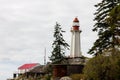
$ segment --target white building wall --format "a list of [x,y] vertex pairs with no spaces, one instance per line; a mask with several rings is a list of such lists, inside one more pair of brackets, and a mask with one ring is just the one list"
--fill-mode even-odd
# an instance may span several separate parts
[[71,43],[71,48],[70,57],[81,57],[82,56],[81,52],[80,39],[80,32],[82,31],[78,30],[77,31],[75,30],[70,31],[72,32]]

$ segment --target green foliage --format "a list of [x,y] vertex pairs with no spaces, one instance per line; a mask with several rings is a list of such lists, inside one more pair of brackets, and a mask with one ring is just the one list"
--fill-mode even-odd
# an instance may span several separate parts
[[119,7],[115,7],[120,5],[120,0],[102,0],[102,2],[97,4],[97,5],[94,6],[98,8],[95,14],[94,15],[96,16],[94,20],[97,22],[95,23],[93,31],[98,31],[98,38],[95,42],[93,46],[89,51],[89,52],[87,53],[96,55],[101,54],[103,53],[105,49],[108,49],[112,47],[113,49],[116,46],[120,45],[120,41],[119,43],[120,38],[117,37],[120,37],[120,21],[119,23],[120,19],[119,20],[120,16],[120,11]]
[[45,80],[51,80],[51,77],[53,76],[49,75],[45,75]]
[[[97,57],[92,58],[87,64],[84,69],[84,74],[85,74],[87,79],[94,80],[104,80],[102,78],[104,75],[104,71],[103,69],[102,71],[103,67],[107,66],[105,64],[108,60],[108,58],[105,58],[101,56],[97,56]],[[102,59],[101,60],[101,58],[102,58]],[[104,58],[104,59],[103,60],[103,58]],[[104,60],[105,59],[107,60]]]
[[112,54],[116,54],[113,56],[109,56],[99,55],[89,60],[86,65],[84,69],[84,74],[87,76],[84,76],[88,79],[86,80],[120,80],[120,51],[119,50],[115,52]]
[[110,13],[108,18],[106,20],[110,28],[109,29],[110,33],[111,31],[111,36],[110,36],[112,39],[111,38],[112,42],[111,40],[111,45],[114,49],[115,46],[120,47],[120,5],[116,6],[115,6]]
[[64,58],[65,54],[65,49],[69,49],[69,45],[67,44],[63,38],[62,32],[63,34],[65,31],[64,32],[58,23],[56,23],[54,30],[54,35],[53,35],[55,39],[52,45],[53,51],[52,50],[52,54],[50,58],[50,59],[52,62],[53,63],[58,63]]
[[84,74],[74,74],[70,75],[70,78],[72,78],[72,80],[79,80],[84,79]]

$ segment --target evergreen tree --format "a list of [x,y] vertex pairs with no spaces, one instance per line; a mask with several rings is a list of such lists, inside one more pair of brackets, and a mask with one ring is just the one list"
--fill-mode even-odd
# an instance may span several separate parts
[[[118,14],[119,11],[118,10],[116,14],[114,11],[114,14],[110,14],[113,13],[112,11],[115,7],[120,5],[120,0],[101,0],[103,1],[94,6],[97,7],[98,7],[98,8],[95,14],[94,15],[96,16],[94,20],[96,21],[96,25],[95,23],[93,31],[98,31],[98,38],[95,42],[93,46],[89,51],[88,53],[90,54],[99,55],[97,54],[101,54],[105,51],[104,50],[112,48],[115,48],[115,46],[119,46],[120,45],[118,37],[120,38],[120,27],[119,29],[120,22],[119,22],[120,20],[118,19],[117,18],[119,15]],[[110,18],[115,18],[117,19],[115,20]],[[116,37],[117,35],[117,39]]]
[[109,26],[109,32],[111,33],[110,38],[111,36],[111,45],[113,48],[116,47],[120,47],[120,5],[118,5],[114,7],[111,11],[108,18],[106,19],[107,23]]
[[62,32],[63,34],[65,31],[64,32],[60,26],[62,26],[56,22],[56,24],[54,30],[54,35],[53,35],[55,39],[52,45],[53,51],[52,50],[52,54],[50,58],[50,59],[52,62],[53,63],[59,63],[65,56],[65,49],[69,49],[69,45],[67,44],[63,38]]

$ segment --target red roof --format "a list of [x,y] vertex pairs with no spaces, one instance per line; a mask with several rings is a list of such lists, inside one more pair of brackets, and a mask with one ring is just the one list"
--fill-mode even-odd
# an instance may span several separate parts
[[78,18],[77,17],[72,21],[75,22],[79,22]]
[[19,67],[18,69],[30,69],[38,65],[38,63],[28,63],[30,64],[25,64]]

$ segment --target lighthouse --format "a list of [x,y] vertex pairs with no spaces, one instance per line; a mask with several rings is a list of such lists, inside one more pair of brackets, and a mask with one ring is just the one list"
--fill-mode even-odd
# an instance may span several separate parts
[[71,29],[72,36],[71,39],[71,44],[70,53],[70,57],[75,58],[83,57],[82,56],[81,49],[80,36],[81,30],[79,29],[80,25],[79,27],[79,21],[77,17],[73,20],[73,25]]

